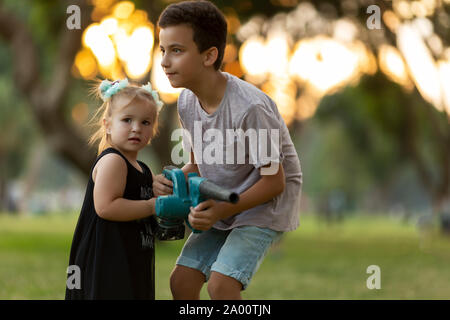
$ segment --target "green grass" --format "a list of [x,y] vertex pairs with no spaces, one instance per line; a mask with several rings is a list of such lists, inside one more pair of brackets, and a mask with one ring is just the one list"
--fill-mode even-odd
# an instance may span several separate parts
[[[320,223],[310,216],[301,217],[302,224],[296,231],[287,233],[277,245],[273,247],[243,295],[244,299],[450,299],[450,239],[439,236],[435,233],[419,234],[415,226],[384,217],[356,217],[331,226]],[[49,215],[41,217],[14,217],[2,214],[0,218],[0,299],[64,299],[66,272],[71,242],[78,215]],[[156,250],[156,299],[170,299],[169,276],[183,243],[183,241],[170,242],[158,242]],[[378,265],[381,269],[381,290],[369,290],[366,286],[367,275],[366,270],[369,265]],[[201,295],[202,299],[209,299],[204,285]]]

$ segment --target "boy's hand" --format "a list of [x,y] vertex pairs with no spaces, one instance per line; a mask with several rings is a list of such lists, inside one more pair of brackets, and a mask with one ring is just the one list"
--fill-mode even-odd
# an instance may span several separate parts
[[188,217],[188,220],[191,226],[195,229],[205,231],[210,229],[218,220],[223,219],[224,211],[225,213],[226,203],[222,202],[218,202],[214,200],[210,199],[197,205],[195,208],[191,207],[190,213]]
[[154,176],[153,183],[153,192],[155,196],[159,196],[170,195],[173,193],[173,183],[162,174],[161,174]]

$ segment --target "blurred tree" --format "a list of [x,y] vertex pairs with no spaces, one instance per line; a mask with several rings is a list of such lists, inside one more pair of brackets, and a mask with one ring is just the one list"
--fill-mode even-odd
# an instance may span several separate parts
[[29,153],[30,147],[35,141],[36,128],[32,124],[29,114],[26,109],[26,105],[22,99],[13,91],[13,84],[6,78],[0,77],[0,100],[3,106],[0,110],[0,128],[2,128],[2,133],[0,136],[0,212],[5,211],[17,211],[19,205],[15,200],[11,192],[11,181],[20,174]]
[[[10,1],[0,4],[0,35],[10,46],[12,53],[12,62],[14,83],[23,96],[28,100],[31,111],[38,124],[48,144],[53,150],[85,173],[89,172],[92,161],[95,157],[95,150],[88,148],[85,137],[68,118],[65,113],[65,104],[72,80],[70,72],[75,55],[81,44],[81,37],[83,29],[68,30],[65,25],[67,16],[66,9],[71,4],[79,5],[81,9],[81,24],[84,28],[88,24],[90,10],[84,1],[51,1],[15,2]],[[23,15],[27,15],[30,23],[26,23]],[[28,6],[32,6],[22,11],[20,9]],[[22,12],[21,17],[15,12]]]
[[346,139],[352,143],[358,156],[358,160],[352,163],[364,163],[367,167],[367,172],[371,173],[371,182],[388,190],[392,180],[399,168],[410,162],[414,165],[418,178],[428,192],[433,205],[433,211],[440,214],[449,198],[450,188],[450,126],[445,112],[440,112],[423,100],[418,92],[407,93],[399,86],[390,82],[382,74],[378,73],[374,76],[364,78],[356,88],[349,87],[341,92],[323,99],[316,115],[325,124],[341,122],[341,128],[346,134]]

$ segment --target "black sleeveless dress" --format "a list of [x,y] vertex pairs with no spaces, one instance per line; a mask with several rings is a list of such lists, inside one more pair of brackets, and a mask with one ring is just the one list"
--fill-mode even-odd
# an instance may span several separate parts
[[81,276],[77,286],[75,281],[69,284],[69,278],[74,279],[75,274],[69,274],[66,288],[66,300],[91,299],[155,299],[154,258],[154,232],[157,224],[154,215],[148,218],[126,222],[119,222],[104,220],[96,214],[93,198],[94,182],[92,178],[92,171],[99,159],[105,155],[111,153],[119,154],[126,161],[128,173],[123,198],[133,200],[150,199],[153,195],[151,170],[142,162],[138,161],[143,170],[143,174],[139,171],[117,150],[113,148],[108,148],[101,153],[92,167],[83,204],[74,235],[70,255],[69,266],[76,266]]

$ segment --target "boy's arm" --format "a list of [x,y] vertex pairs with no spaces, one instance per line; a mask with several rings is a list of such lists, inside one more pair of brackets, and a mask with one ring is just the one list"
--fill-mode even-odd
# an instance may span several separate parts
[[[199,230],[208,230],[219,220],[225,219],[231,216],[267,202],[283,192],[285,187],[285,178],[282,164],[278,164],[279,167],[277,173],[272,175],[262,175],[260,180],[258,180],[255,184],[240,195],[240,199],[237,204],[233,204],[225,202],[220,202],[213,200],[208,200],[199,204],[196,208],[192,208],[188,218],[192,227]],[[268,165],[261,168],[260,171],[270,166]],[[272,163],[273,165],[277,163]]]
[[148,200],[130,200],[123,198],[123,193],[125,189],[127,170],[127,166],[124,160],[119,156],[115,154],[109,154],[100,159],[96,167],[95,182],[93,194],[95,210],[98,216],[106,220],[115,221],[131,221],[147,217],[155,213],[155,198]]

